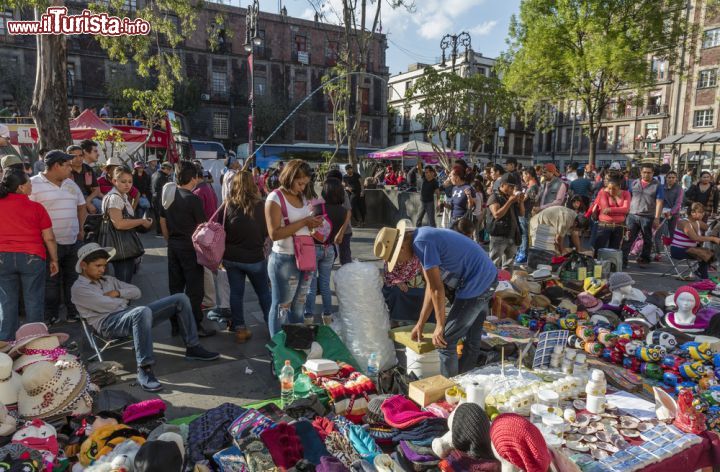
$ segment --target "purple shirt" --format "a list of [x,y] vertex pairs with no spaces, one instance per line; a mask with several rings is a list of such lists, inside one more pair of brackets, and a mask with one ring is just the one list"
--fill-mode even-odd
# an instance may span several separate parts
[[205,182],[198,185],[193,191],[193,194],[199,197],[202,202],[204,212],[207,220],[209,221],[217,209],[218,207],[218,202],[217,197],[211,185]]

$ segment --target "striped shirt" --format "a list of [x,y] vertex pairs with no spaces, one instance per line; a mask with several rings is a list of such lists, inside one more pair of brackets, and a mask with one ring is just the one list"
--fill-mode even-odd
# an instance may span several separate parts
[[43,173],[31,178],[32,186],[32,192],[30,199],[43,205],[50,216],[55,237],[58,244],[66,245],[75,244],[79,232],[78,207],[86,204],[82,191],[72,179],[65,179],[59,187],[47,179]]
[[[697,247],[698,243],[690,238],[686,233],[679,229],[679,225],[675,228],[672,241],[671,246],[682,248],[688,248]],[[696,228],[696,232],[699,236],[702,233]]]

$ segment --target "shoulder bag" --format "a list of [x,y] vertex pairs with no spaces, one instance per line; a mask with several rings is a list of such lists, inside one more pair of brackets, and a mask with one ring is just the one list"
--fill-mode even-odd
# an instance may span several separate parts
[[[313,271],[317,270],[317,263],[314,239],[312,236],[294,234],[292,236],[296,262],[298,270],[303,271]],[[280,189],[275,190],[279,198],[281,205],[281,210],[284,220],[285,226],[290,226],[286,201]]]
[[[227,204],[223,204],[218,208],[207,222],[198,225],[192,236],[192,241],[197,257],[197,263],[203,266],[214,272],[218,270],[225,252],[226,234],[224,227],[227,208]],[[215,221],[217,215],[222,207],[223,211],[222,223]]]
[[[103,200],[103,215],[97,239],[98,244],[103,247],[111,247],[115,249],[116,253],[111,260],[117,261],[136,258],[144,255],[144,248],[135,230],[134,229],[124,230],[117,229],[112,222],[108,213],[105,203],[107,199]],[[130,219],[130,215],[124,206],[122,212],[123,219]]]

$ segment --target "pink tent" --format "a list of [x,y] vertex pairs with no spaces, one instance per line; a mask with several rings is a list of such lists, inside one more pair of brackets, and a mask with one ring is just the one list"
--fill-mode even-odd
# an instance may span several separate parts
[[[368,158],[375,159],[397,159],[404,160],[404,158],[420,158],[427,163],[434,164],[438,162],[437,153],[430,143],[414,140],[389,147],[383,150],[368,154]],[[464,152],[460,151],[452,151],[447,154],[452,158],[464,158]]]

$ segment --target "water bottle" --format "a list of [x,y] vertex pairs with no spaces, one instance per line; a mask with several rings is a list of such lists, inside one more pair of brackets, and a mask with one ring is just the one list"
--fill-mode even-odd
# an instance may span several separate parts
[[289,360],[286,360],[280,374],[281,397],[282,407],[284,409],[290,405],[294,399],[294,370]]
[[368,360],[367,371],[367,375],[370,380],[376,385],[377,385],[378,376],[380,368],[380,365],[377,353],[374,352],[370,354]]

